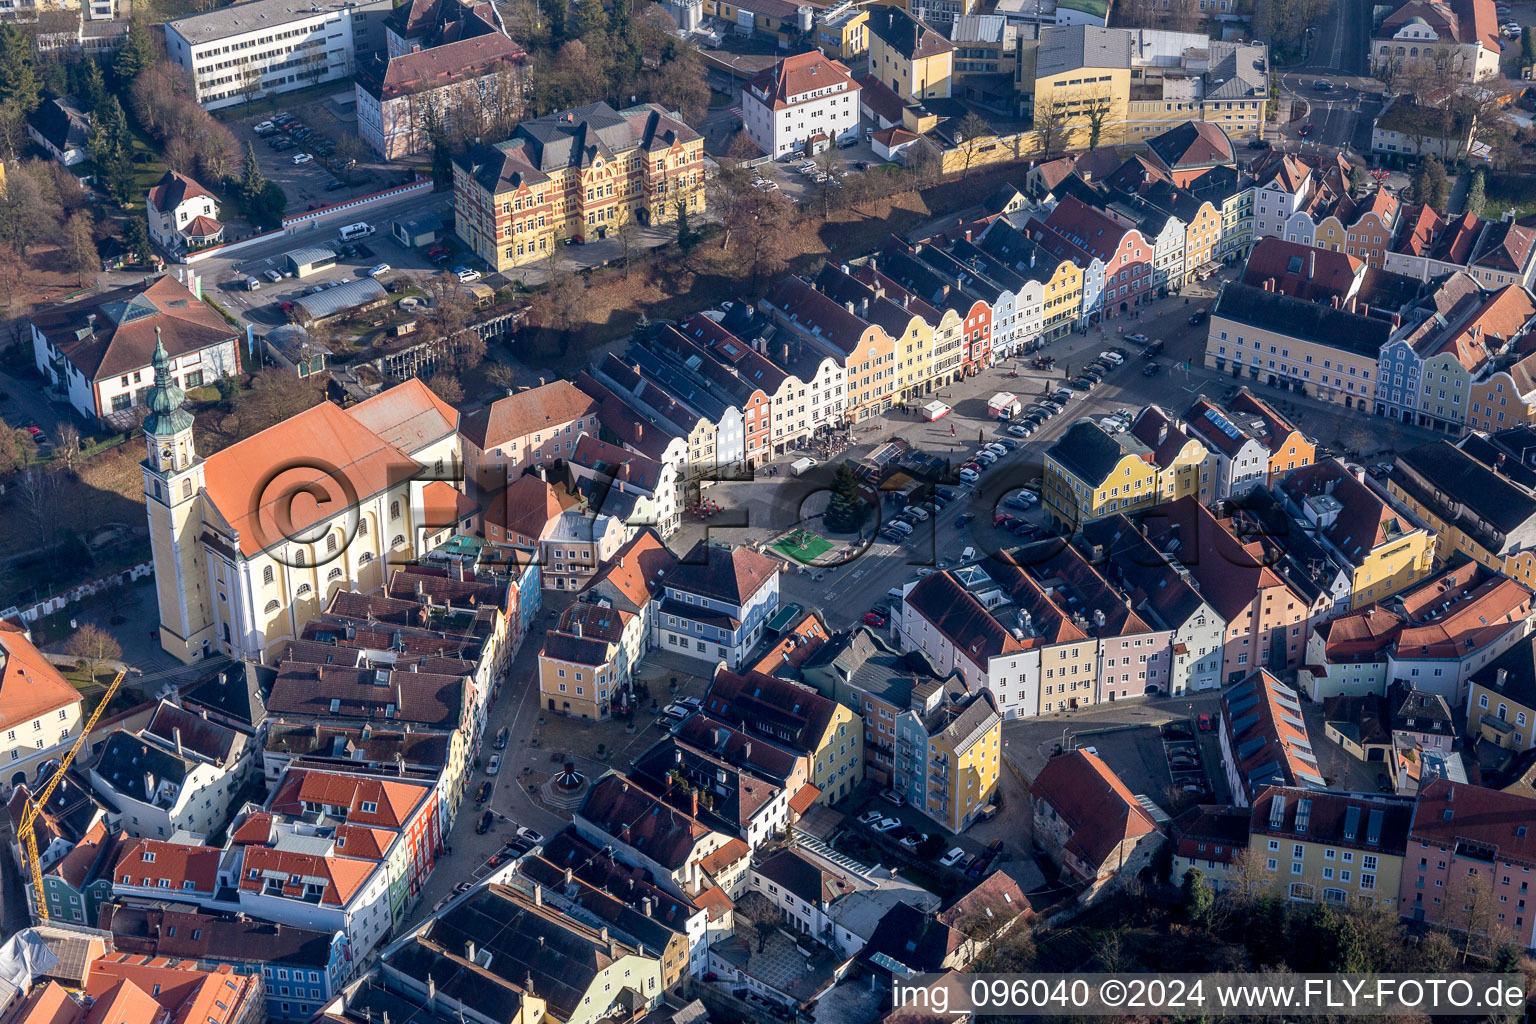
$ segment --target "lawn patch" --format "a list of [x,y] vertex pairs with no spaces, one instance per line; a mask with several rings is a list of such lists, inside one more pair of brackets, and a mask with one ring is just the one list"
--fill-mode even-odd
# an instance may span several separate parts
[[804,564],[810,564],[818,557],[833,547],[833,543],[806,530],[796,530],[773,545],[772,549],[780,553],[785,557]]

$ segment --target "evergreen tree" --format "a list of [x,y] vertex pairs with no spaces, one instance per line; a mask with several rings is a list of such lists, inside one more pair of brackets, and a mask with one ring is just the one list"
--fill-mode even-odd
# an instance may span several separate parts
[[1350,175],[1350,179],[1351,191],[1356,195],[1362,194],[1366,188],[1366,175],[1362,168],[1358,165],[1352,165]]
[[149,238],[146,217],[134,215],[130,217],[125,227],[123,237],[124,244],[135,256],[140,263],[146,262],[151,254],[151,243]]
[[1190,869],[1185,875],[1182,885],[1182,889],[1186,910],[1191,922],[1198,924],[1202,923],[1208,914],[1214,901],[1214,892],[1200,869]]
[[1484,170],[1480,169],[1473,173],[1470,185],[1465,200],[1465,211],[1478,217],[1482,217],[1486,204],[1486,175]]
[[108,93],[93,113],[88,149],[97,169],[99,179],[116,203],[125,204],[133,199],[132,141],[123,110],[115,94]]
[[260,169],[252,141],[248,140],[247,147],[240,185],[240,191],[242,196],[248,204],[261,197],[267,183]]
[[824,516],[824,521],[829,529],[836,532],[852,532],[858,530],[869,516],[870,506],[861,496],[859,481],[851,463],[845,461],[840,467],[833,484],[832,495]]
[[154,65],[159,59],[151,29],[140,18],[134,18],[131,22],[122,48],[114,65],[114,72],[120,84],[125,85],[133,81],[141,73]]
[[575,38],[582,38],[607,28],[609,20],[600,0],[575,0],[570,16],[570,35]]
[[1423,171],[1426,177],[1426,197],[1423,201],[1427,202],[1438,211],[1444,211],[1449,189],[1449,184],[1444,165],[1438,157],[1430,156],[1423,161]]
[[267,179],[256,197],[247,200],[247,215],[262,229],[273,229],[280,227],[288,200],[285,192],[280,185]]
[[29,112],[36,108],[40,100],[40,85],[33,62],[31,45],[28,39],[14,23],[6,23],[0,30],[0,102],[25,112]]
[[568,0],[538,0],[539,7],[548,23],[552,47],[571,37],[568,31],[568,21],[570,13]]
[[108,94],[99,64],[93,59],[86,59],[80,63],[74,90],[84,106],[93,110],[99,107]]
[[687,199],[679,199],[676,206],[678,230],[678,246],[685,254],[693,248],[697,241],[696,233],[691,230],[688,216]]

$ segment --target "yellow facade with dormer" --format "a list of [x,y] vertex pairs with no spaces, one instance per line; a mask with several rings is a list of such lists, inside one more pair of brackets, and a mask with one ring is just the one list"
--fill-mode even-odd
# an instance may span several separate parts
[[1048,340],[1067,334],[1080,319],[1083,293],[1083,270],[1071,260],[1062,260],[1043,287],[1043,313],[1042,336]]

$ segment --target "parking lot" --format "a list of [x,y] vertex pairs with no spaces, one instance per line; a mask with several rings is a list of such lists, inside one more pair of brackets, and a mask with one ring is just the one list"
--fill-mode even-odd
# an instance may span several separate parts
[[[332,113],[330,101],[307,103],[291,111],[280,107],[276,112],[257,113],[228,123],[243,153],[246,143],[251,142],[264,177],[282,186],[288,198],[288,215],[362,196],[400,182],[408,172],[372,162],[372,155],[360,145],[340,142],[345,138],[355,139],[355,121],[347,125]],[[341,169],[346,159],[358,160],[350,175]],[[255,131],[258,125],[272,124],[272,130]],[[311,158],[296,164],[294,158],[306,155]],[[279,126],[278,119],[292,119]],[[326,163],[334,164],[335,173]]]
[[[803,173],[796,168],[807,160],[802,156],[796,156],[787,160],[767,162],[756,168],[758,175],[774,182],[785,197],[796,203],[815,203],[821,201],[823,184],[812,174]],[[870,171],[883,162],[876,158],[867,140],[860,139],[856,144],[845,147],[834,147],[830,150],[833,176],[839,178]],[[828,162],[826,157],[818,157],[813,162],[821,166]]]
[[[385,264],[391,269],[378,279],[387,286],[404,273],[418,278],[440,272],[442,268],[428,261],[425,250],[404,248],[390,233],[391,217],[360,217],[375,228],[373,236],[345,243],[336,234],[347,222],[341,218],[319,230],[282,239],[282,248],[267,249],[267,255],[229,261],[221,271],[216,264],[209,264],[207,285],[220,291],[219,301],[260,326],[277,326],[288,320],[280,304],[294,301],[313,289],[363,277],[376,265]],[[335,265],[300,278],[293,276],[285,253],[314,246],[326,246],[339,254]],[[249,292],[243,285],[247,277],[256,278],[261,288]]]

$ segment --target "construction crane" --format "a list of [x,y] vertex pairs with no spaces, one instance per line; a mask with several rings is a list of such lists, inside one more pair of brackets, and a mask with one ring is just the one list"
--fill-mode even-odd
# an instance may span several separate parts
[[36,915],[41,922],[49,919],[46,903],[43,876],[36,836],[35,823],[74,760],[85,741],[110,703],[125,676],[125,670],[117,673],[75,741],[59,763],[52,777],[35,798],[29,794],[19,831],[24,850],[24,857],[29,863],[35,899]]

